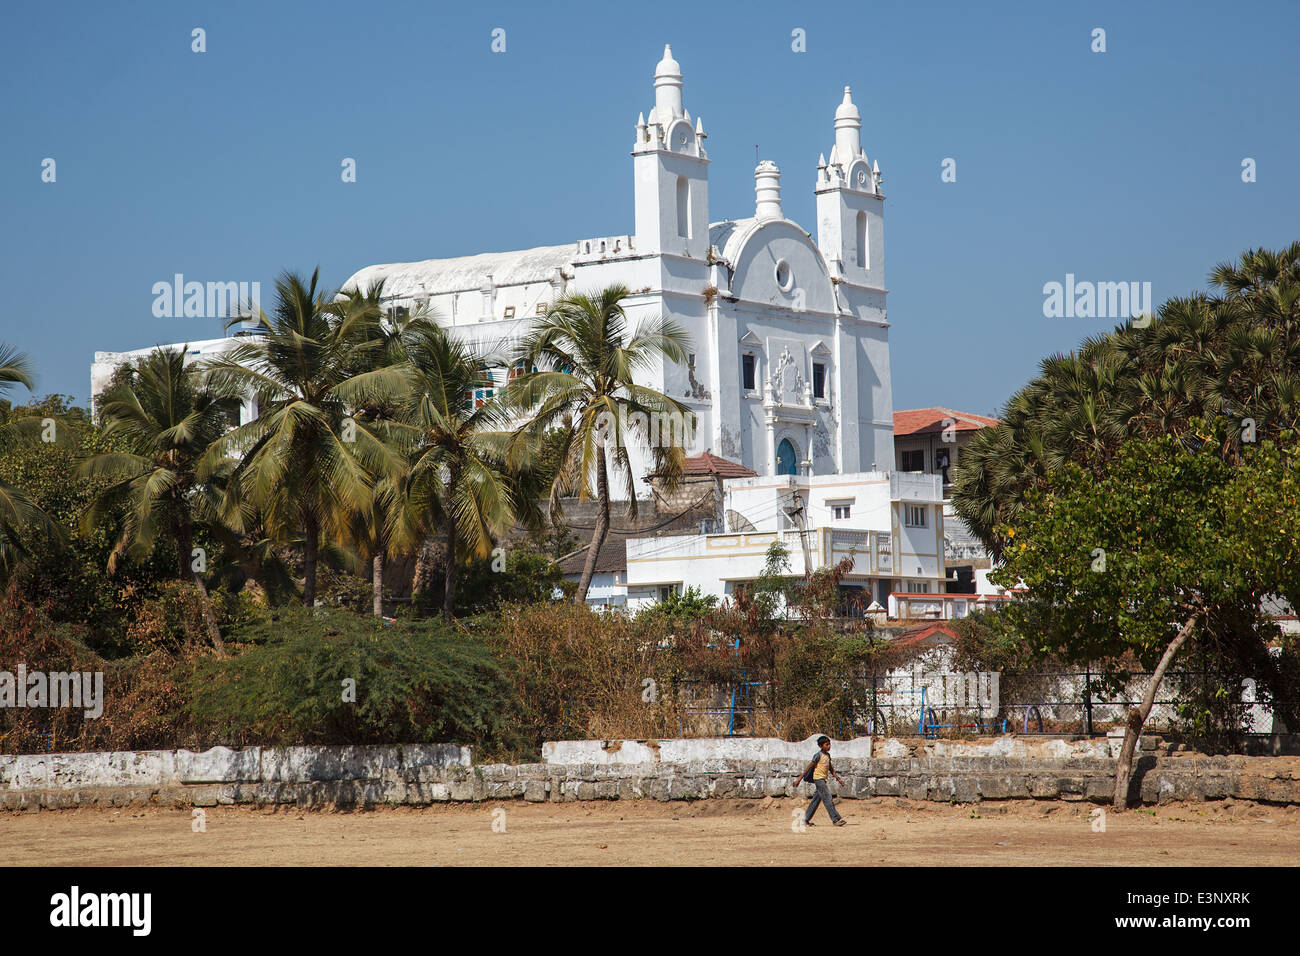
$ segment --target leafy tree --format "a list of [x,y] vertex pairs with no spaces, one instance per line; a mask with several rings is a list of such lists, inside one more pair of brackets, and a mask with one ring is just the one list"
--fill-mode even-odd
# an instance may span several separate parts
[[671,592],[663,599],[645,608],[637,615],[639,619],[663,618],[675,621],[689,621],[699,617],[713,610],[719,601],[716,595],[705,594],[694,584],[679,592]]
[[531,418],[511,446],[510,463],[525,462],[551,430],[562,435],[552,452],[560,461],[551,488],[551,513],[557,515],[559,498],[576,491],[583,501],[591,494],[587,481],[594,479],[599,510],[575,600],[584,604],[600,551],[610,530],[611,476],[622,483],[630,517],[636,517],[637,506],[629,447],[649,445],[655,468],[669,486],[679,478],[683,458],[682,437],[689,410],[677,400],[634,382],[637,372],[650,370],[663,361],[685,362],[689,335],[676,323],[661,317],[645,321],[629,334],[624,302],[630,291],[617,284],[591,294],[573,294],[556,301],[534,325],[520,346],[518,357],[531,370],[513,381],[506,396],[514,409],[531,412]]
[[[34,532],[58,540],[64,539],[64,533],[32,499],[25,490],[0,478],[0,582],[8,577],[17,561],[28,553],[26,538]],[[34,386],[29,358],[0,342],[0,396],[18,383],[30,389]],[[12,447],[17,443],[37,440],[45,429],[40,419],[14,415],[6,402],[5,420],[0,423],[0,453]]]
[[1189,639],[1208,647],[1225,638],[1254,647],[1262,659],[1268,630],[1261,622],[1260,601],[1275,591],[1291,555],[1279,542],[1263,546],[1244,520],[1258,521],[1259,512],[1233,513],[1245,503],[1236,468],[1222,456],[1217,434],[1202,425],[1200,437],[1180,441],[1170,437],[1124,442],[1099,475],[1071,462],[1049,476],[1043,490],[1029,493],[1014,522],[997,530],[1006,542],[1003,566],[991,577],[1002,586],[1028,589],[1003,611],[1017,632],[1032,640],[1034,653],[1072,663],[1103,662],[1117,682],[1126,677],[1122,663],[1127,657],[1153,672],[1139,706],[1130,710],[1116,776],[1114,803],[1118,810],[1126,804],[1135,746],[1165,674]]
[[500,550],[484,558],[471,558],[462,565],[460,582],[457,587],[456,609],[459,614],[477,614],[494,610],[504,604],[535,604],[549,602],[563,580],[563,573],[552,557],[523,548],[512,547]]

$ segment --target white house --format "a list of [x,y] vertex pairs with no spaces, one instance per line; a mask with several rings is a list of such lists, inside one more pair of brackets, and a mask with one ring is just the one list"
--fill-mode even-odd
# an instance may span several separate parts
[[840,586],[861,591],[862,603],[893,604],[891,594],[936,594],[944,588],[943,502],[940,476],[873,472],[841,475],[787,475],[729,479],[725,483],[726,533],[631,539],[626,542],[626,607],[632,611],[661,599],[667,593],[693,586],[720,599],[730,596],[738,585],[754,581],[762,573],[770,546],[779,543],[788,554],[787,574],[797,575],[833,566],[849,556],[855,564]]

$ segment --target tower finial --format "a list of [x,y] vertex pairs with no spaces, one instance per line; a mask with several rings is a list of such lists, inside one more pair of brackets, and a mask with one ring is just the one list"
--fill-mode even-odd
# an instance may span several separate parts
[[663,57],[657,65],[654,76],[654,83],[656,95],[656,107],[659,117],[659,122],[666,126],[673,119],[683,115],[682,98],[682,90],[683,82],[680,64],[673,58],[670,45],[666,44]]
[[839,157],[832,157],[832,162],[840,162],[847,170],[847,165],[862,152],[860,139],[861,117],[859,110],[853,102],[850,87],[845,85],[843,99],[835,113],[834,125],[836,133],[836,152]]

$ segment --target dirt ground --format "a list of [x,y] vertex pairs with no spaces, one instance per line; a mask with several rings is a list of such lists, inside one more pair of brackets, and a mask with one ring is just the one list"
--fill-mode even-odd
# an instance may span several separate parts
[[1240,803],[1178,804],[1106,815],[1104,833],[1090,816],[1091,804],[1017,801],[946,805],[880,798],[840,804],[847,826],[834,829],[820,809],[814,827],[800,833],[792,830],[792,814],[805,805],[787,799],[702,801],[697,803],[616,802],[550,804],[493,803],[343,812],[218,807],[205,810],[205,832],[194,832],[190,810],[154,808],[92,809],[0,813],[0,860],[55,865],[800,865],[1186,865],[1295,866],[1300,860],[1300,812],[1295,808]]

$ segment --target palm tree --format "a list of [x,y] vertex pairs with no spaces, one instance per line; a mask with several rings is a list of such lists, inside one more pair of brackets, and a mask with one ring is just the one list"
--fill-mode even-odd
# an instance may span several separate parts
[[[383,317],[379,322],[365,324],[359,332],[368,337],[369,348],[353,350],[355,378],[339,392],[357,407],[356,420],[369,422],[375,433],[399,451],[400,436],[393,434],[393,423],[399,419],[408,381],[395,370],[406,360],[405,346],[422,323],[434,321],[431,313],[384,309],[384,279],[380,279],[365,289],[350,287],[342,290],[330,309],[340,316],[360,311]],[[373,616],[382,617],[385,564],[392,550],[414,548],[419,530],[408,509],[405,461],[400,459],[401,471],[396,475],[372,476],[369,501],[352,516],[351,539],[360,555],[370,557]]]
[[343,390],[353,401],[370,405],[395,403],[398,411],[387,431],[405,454],[406,468],[400,483],[404,500],[400,503],[389,493],[385,534],[410,545],[422,532],[441,534],[444,552],[443,616],[450,619],[454,610],[458,547],[480,557],[488,556],[498,538],[509,529],[516,516],[527,512],[531,504],[504,463],[505,449],[514,436],[509,430],[511,410],[498,400],[476,397],[476,391],[495,391],[490,370],[494,357],[469,345],[432,322],[429,312],[414,316],[399,332],[393,354],[402,356],[402,362],[359,376]]
[[[962,454],[955,471],[953,498],[955,509],[996,553],[1002,545],[996,527],[1014,520],[1028,492],[1040,486],[1050,472],[1071,461],[1093,471],[1104,468],[1124,440],[1187,435],[1197,421],[1225,416],[1242,424],[1251,419],[1257,441],[1300,427],[1300,245],[1297,241],[1282,251],[1248,250],[1237,263],[1219,264],[1209,277],[1219,294],[1170,299],[1160,307],[1158,316],[1145,328],[1129,324],[1083,342],[1076,353],[1044,359],[1037,377],[1011,397],[998,427],[981,430]],[[1224,447],[1224,454],[1237,454],[1240,442]]]
[[124,498],[126,506],[119,537],[107,567],[111,575],[123,557],[139,560],[153,552],[159,531],[167,530],[175,541],[179,580],[191,579],[196,586],[209,635],[220,656],[226,654],[207,589],[191,554],[196,527],[220,525],[220,491],[214,479],[233,465],[231,461],[211,462],[205,470],[198,467],[212,445],[226,433],[238,416],[238,395],[203,383],[198,369],[186,362],[187,348],[157,348],[133,366],[130,384],[121,384],[103,396],[104,435],[120,437],[126,450],[100,453],[85,460],[79,470],[84,477],[108,477],[112,483],[100,491],[82,517],[82,532],[88,532],[103,521],[107,512]]
[[[535,324],[518,349],[518,357],[528,371],[515,380],[507,392],[511,406],[520,410],[533,409],[531,418],[511,446],[511,462],[525,460],[550,429],[559,429],[560,466],[551,487],[551,512],[557,515],[560,497],[577,490],[581,499],[589,497],[589,478],[594,478],[599,510],[575,599],[583,604],[610,525],[610,471],[623,485],[631,518],[638,512],[628,443],[649,447],[656,469],[670,486],[681,475],[683,427],[661,428],[666,421],[684,424],[692,413],[680,402],[634,381],[638,372],[654,370],[664,359],[685,362],[690,338],[678,324],[662,317],[646,320],[630,335],[623,301],[630,295],[626,286],[614,285],[589,295],[578,293],[557,300]],[[660,441],[638,423],[653,423],[650,430],[668,438]]]
[[[34,531],[56,541],[62,541],[65,536],[63,530],[21,489],[0,479],[0,579],[8,576],[14,565],[28,552],[24,542],[24,534]],[[0,396],[18,383],[30,390],[34,387],[31,363],[27,356],[0,342]],[[40,430],[41,422],[37,417],[7,422],[0,426],[0,448],[15,441],[31,440],[34,431]]]
[[303,602],[308,608],[315,605],[318,561],[322,550],[346,541],[353,515],[367,507],[377,477],[400,472],[399,459],[339,390],[368,366],[369,357],[383,348],[375,332],[382,314],[365,295],[335,301],[320,290],[318,269],[308,280],[286,271],[277,281],[275,303],[270,315],[259,309],[254,336],[211,362],[206,369],[210,380],[255,397],[260,415],[251,422],[236,428],[211,447],[212,458],[238,453],[241,460],[235,474],[241,498],[259,510],[267,526],[282,542],[301,540],[304,574]]

